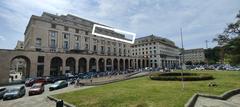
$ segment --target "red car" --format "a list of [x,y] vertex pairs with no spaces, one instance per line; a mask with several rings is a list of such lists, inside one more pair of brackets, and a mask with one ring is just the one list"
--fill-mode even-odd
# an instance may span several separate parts
[[40,94],[44,92],[44,84],[42,83],[37,83],[33,84],[31,88],[29,90],[29,96],[34,95]]
[[26,81],[25,84],[26,87],[32,86],[34,83],[41,83],[45,84],[46,82],[47,81],[43,78],[40,77],[36,78],[32,78]]

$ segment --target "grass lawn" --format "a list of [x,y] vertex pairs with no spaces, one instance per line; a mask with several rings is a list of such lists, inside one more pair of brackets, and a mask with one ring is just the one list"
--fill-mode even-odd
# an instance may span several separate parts
[[[215,79],[206,81],[193,81],[184,82],[185,87],[182,91],[182,85],[180,81],[162,81],[150,80],[149,77],[142,77],[104,85],[82,90],[66,93],[55,95],[53,96],[58,98],[80,107],[183,107],[190,97],[195,93],[204,93],[208,94],[219,95],[231,89],[240,88],[240,72],[214,71],[203,71],[213,75]],[[218,86],[216,87],[208,87],[208,83],[211,81],[217,82]],[[184,71],[187,72],[189,71]]]

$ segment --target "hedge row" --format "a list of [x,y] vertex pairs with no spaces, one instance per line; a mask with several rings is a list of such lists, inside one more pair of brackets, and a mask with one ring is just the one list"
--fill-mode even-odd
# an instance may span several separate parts
[[150,75],[150,79],[155,80],[166,80],[177,81],[181,81],[183,77],[184,82],[185,81],[192,81],[205,80],[209,80],[214,79],[212,75],[207,74],[203,73],[184,73],[183,72],[183,76],[180,75],[182,75],[179,71],[179,73],[173,72],[175,73],[155,73]]

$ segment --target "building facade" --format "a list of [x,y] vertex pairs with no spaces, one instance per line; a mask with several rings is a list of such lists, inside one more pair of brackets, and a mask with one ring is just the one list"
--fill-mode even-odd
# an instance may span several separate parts
[[[170,40],[152,35],[136,39],[134,44],[123,42],[97,36],[92,34],[93,25],[98,23],[74,16],[69,14],[67,15],[56,15],[44,12],[41,16],[32,15],[24,33],[25,37],[23,42],[19,41],[16,46],[15,50],[0,49],[0,84],[7,84],[9,81],[10,70],[15,68],[14,63],[21,61],[24,65],[24,69],[22,69],[22,78],[36,77],[41,76],[54,76],[63,75],[66,73],[70,73],[74,74],[88,72],[101,72],[108,71],[121,72],[130,69],[138,69],[147,67],[160,68],[176,68],[179,64],[179,50],[171,40]],[[128,39],[123,35],[106,29],[96,28],[97,33],[103,34],[122,39]],[[105,25],[99,24],[105,26]]]
[[[19,45],[20,41],[17,45],[16,50],[12,50],[0,49],[0,65],[1,69],[0,76],[0,84],[7,84],[9,79],[9,73],[12,67],[11,67],[16,60],[23,60],[26,66],[22,76],[25,78],[31,77],[44,76],[53,76],[62,75],[66,73],[72,73],[74,74],[82,72],[87,72],[116,71],[118,72],[125,71],[130,68],[136,69],[142,67],[133,65],[135,59],[138,60],[142,60],[142,58],[133,57],[130,53],[130,48],[131,44],[124,42],[114,40],[93,35],[92,36],[92,32],[93,24],[98,24],[98,23],[81,18],[71,15],[56,15],[44,12],[41,16],[31,16],[30,20],[27,26],[24,34],[25,36],[23,42],[20,43],[24,46]],[[125,36],[116,32],[107,30],[106,29],[96,28],[96,32],[109,35],[118,38],[125,39]]]
[[205,62],[205,56],[204,49],[202,48],[196,48],[198,49],[194,49],[184,50],[184,60],[185,64],[186,62],[197,63]]
[[[167,40],[169,39],[159,37],[154,35],[152,35],[148,36],[139,38],[136,39],[134,45],[132,45],[131,54],[136,57],[145,59],[143,63],[142,67],[163,68],[174,68],[178,67],[180,62],[179,57],[180,51],[178,47],[176,46],[175,45],[173,41]],[[135,65],[137,65],[136,62]]]

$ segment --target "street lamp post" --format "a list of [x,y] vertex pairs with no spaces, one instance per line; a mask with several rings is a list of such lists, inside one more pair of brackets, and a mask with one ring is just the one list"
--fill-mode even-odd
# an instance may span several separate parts
[[184,51],[183,40],[182,31],[182,27],[180,30],[181,34],[181,38],[182,52],[182,66],[181,64],[182,68],[181,73],[182,80],[181,78],[182,86],[182,90],[184,90],[184,86],[183,75],[183,71],[185,67],[184,60]]

